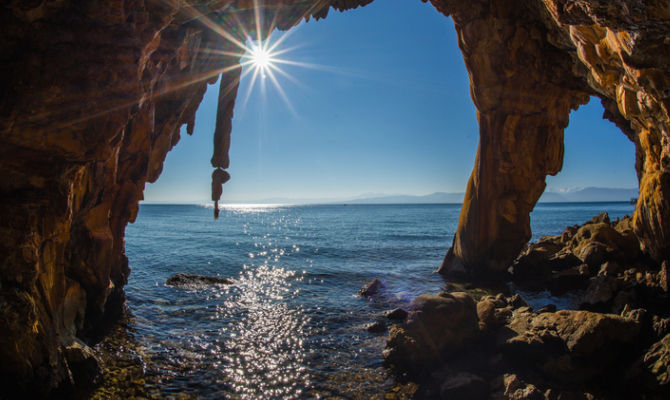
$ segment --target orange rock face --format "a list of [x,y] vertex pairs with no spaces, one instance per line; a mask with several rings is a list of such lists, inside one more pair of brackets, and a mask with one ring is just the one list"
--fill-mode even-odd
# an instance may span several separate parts
[[[207,87],[223,73],[212,166],[227,169],[232,113],[239,74],[238,56],[220,56],[237,50],[230,39],[246,40],[237,23],[251,20],[255,2],[248,0],[197,0],[189,2],[142,0],[106,0],[91,2],[11,0],[0,6],[0,176],[0,320],[4,329],[0,339],[0,377],[12,387],[39,389],[45,393],[60,385],[77,384],[66,358],[70,344],[93,338],[99,322],[119,311],[129,271],[123,241],[125,226],[135,219],[145,183],[157,180],[167,153],[179,140],[182,124],[192,134],[195,112]],[[570,112],[594,95],[602,99],[608,117],[636,144],[640,193],[633,225],[647,252],[659,261],[670,257],[670,158],[669,154],[670,64],[669,36],[670,8],[665,1],[604,0],[430,0],[437,9],[454,20],[470,77],[472,98],[479,111],[480,141],[476,164],[468,185],[457,234],[441,270],[483,276],[506,268],[530,237],[529,214],[545,187],[544,178],[561,170],[563,154],[563,132]],[[277,14],[278,29],[288,29],[303,18],[324,18],[330,8],[342,10],[368,4],[371,0],[266,0],[262,12]],[[218,195],[225,174],[217,171],[212,195]],[[212,27],[223,26],[228,36],[225,41]]]
[[454,18],[461,48],[470,74],[472,98],[479,111],[480,142],[474,170],[469,181],[457,233],[440,271],[478,277],[486,277],[504,270],[531,236],[529,214],[544,189],[546,175],[558,173],[562,167],[563,151],[563,130],[567,126],[569,111],[587,102],[589,96],[599,96],[605,108],[604,117],[614,121],[636,146],[636,166],[640,182],[640,194],[634,217],[634,227],[646,251],[659,261],[670,257],[670,210],[668,206],[670,175],[669,115],[670,103],[670,44],[667,40],[670,20],[669,7],[666,2],[571,0],[468,2],[432,0],[437,9]]

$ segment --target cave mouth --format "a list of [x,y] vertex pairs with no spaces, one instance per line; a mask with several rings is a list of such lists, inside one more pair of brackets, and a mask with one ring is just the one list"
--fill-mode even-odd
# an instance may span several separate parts
[[[462,193],[474,158],[478,139],[475,109],[469,95],[469,84],[452,21],[436,12],[431,5],[417,2],[398,6],[373,3],[355,11],[333,14],[323,21],[303,23],[285,33],[274,31],[267,44],[282,43],[273,50],[282,53],[278,57],[292,64],[276,64],[286,76],[274,71],[277,83],[268,75],[264,80],[252,65],[244,65],[231,125],[230,171],[232,179],[224,185],[222,202],[250,202],[281,197],[287,202],[341,201],[372,193],[395,195],[424,195],[436,192]],[[145,201],[201,202],[208,197],[209,185],[204,180],[211,172],[201,154],[211,151],[211,127],[215,125],[216,102],[220,92],[210,86],[198,111],[194,134],[185,138],[168,154],[160,179],[145,189]],[[369,21],[385,19],[368,28]]]
[[[332,15],[325,21],[302,26],[284,44],[290,48],[305,39],[298,36],[332,39],[305,48],[302,56],[311,55],[310,62],[350,73],[341,74],[297,68],[288,72],[301,79],[301,86],[289,88],[290,80],[281,81],[298,115],[292,114],[269,81],[265,98],[258,85],[247,101],[243,100],[252,82],[241,81],[232,122],[229,180],[224,187],[222,199],[242,200],[245,188],[266,197],[306,197],[316,187],[336,186],[329,205],[283,206],[246,206],[221,204],[221,217],[213,223],[210,207],[142,204],[137,220],[126,228],[126,252],[132,272],[125,289],[132,318],[128,325],[139,334],[128,347],[139,346],[159,355],[169,373],[179,365],[180,381],[150,367],[145,382],[155,390],[178,390],[205,396],[229,385],[230,392],[258,398],[304,396],[370,396],[393,388],[387,370],[383,369],[379,336],[364,331],[387,307],[406,306],[419,293],[440,291],[444,280],[434,272],[456,230],[460,205],[419,204],[410,206],[349,204],[343,207],[343,197],[387,190],[369,185],[376,182],[410,188],[422,195],[441,189],[427,190],[411,182],[449,179],[460,163],[460,192],[474,160],[477,136],[476,118],[452,23],[426,5],[417,2],[403,15],[418,19],[428,13],[449,40],[440,40],[430,26],[397,28],[393,34],[406,37],[396,42],[400,47],[429,36],[437,42],[424,44],[436,52],[448,45],[439,58],[420,49],[408,54],[381,56],[370,51],[398,20],[389,20],[365,42],[358,31],[373,12],[383,21],[384,11],[367,10],[368,15]],[[160,179],[145,190],[148,203],[164,192],[186,193],[200,174],[199,193],[208,194],[210,165],[201,156],[211,148],[210,128],[215,122],[217,87],[210,87],[196,116],[195,131],[168,154]],[[168,277],[177,272],[232,278],[232,286],[177,288],[163,285]],[[381,298],[373,304],[355,293],[374,277],[384,280]],[[429,81],[416,78],[446,67],[457,62],[458,75]],[[332,31],[343,31],[343,24],[349,26],[348,36],[333,50]],[[380,78],[378,69],[394,63],[400,71]],[[444,116],[441,107],[455,107],[457,115]],[[332,65],[348,51],[353,59]],[[447,151],[455,153],[445,163],[438,163]],[[449,197],[453,203],[462,201],[462,192]],[[188,380],[199,383],[197,390],[184,386]],[[267,187],[289,190],[266,194]],[[302,193],[290,185],[302,180]],[[161,315],[160,330],[155,322],[154,311]],[[451,124],[453,131],[445,139],[445,127]],[[184,167],[189,164],[198,166],[196,173]],[[385,133],[370,134],[373,127]],[[302,116],[314,112],[314,119]],[[259,180],[261,173],[271,177]]]
[[[45,396],[59,385],[78,385],[95,359],[81,338],[89,340],[122,298],[129,271],[124,242],[126,225],[136,219],[146,182],[154,182],[161,173],[165,156],[179,140],[181,125],[191,134],[195,126],[195,112],[218,70],[222,87],[237,90],[234,56],[214,57],[210,50],[222,45],[216,32],[202,28],[202,12],[223,24],[234,23],[236,10],[250,11],[258,2],[227,2],[216,9],[167,1],[128,2],[109,0],[111,7],[75,2],[14,2],[0,8],[5,34],[0,44],[4,55],[0,120],[0,171],[6,179],[0,181],[0,192],[6,201],[0,213],[1,229],[0,320],[8,322],[0,344],[2,383],[28,393],[35,389]],[[477,109],[480,141],[451,248],[442,264],[442,272],[495,277],[520,251],[531,236],[529,215],[545,187],[545,178],[562,169],[563,135],[570,113],[594,95],[601,96],[606,115],[635,143],[640,195],[632,221],[621,229],[644,253],[648,273],[667,291],[667,261],[670,249],[668,155],[667,52],[664,3],[650,2],[637,7],[590,7],[586,2],[538,1],[466,2],[431,0],[438,12],[453,18],[469,78],[472,99]],[[213,157],[215,195],[226,178],[235,95],[229,90],[219,91]],[[370,0],[295,1],[274,3],[283,12],[279,28],[288,29],[305,15],[322,19],[331,7],[339,11],[367,4]],[[249,289],[284,273],[271,267],[245,281]],[[400,239],[392,218],[381,218],[390,227],[389,238],[407,240],[417,235],[416,231]],[[182,302],[170,305],[180,316],[198,309]],[[160,297],[137,294],[138,300],[161,307]],[[163,236],[175,237],[178,232],[165,220]],[[403,245],[402,240],[394,247],[374,254],[394,255]],[[286,294],[271,289],[261,295],[278,299]],[[159,322],[145,330],[150,334],[161,329]],[[178,354],[188,354],[203,343],[197,343]],[[191,368],[168,354],[169,362]],[[163,333],[180,333],[180,327],[171,327]],[[251,326],[271,337],[261,324]],[[352,308],[342,310],[356,314],[355,304],[344,303]],[[278,318],[291,326],[301,321]],[[158,249],[176,257],[171,247]],[[281,279],[299,282],[297,274]],[[318,289],[313,296],[328,301]],[[353,239],[365,238],[364,232],[357,232]],[[331,275],[327,270],[317,283]],[[212,363],[212,370],[225,367]],[[187,243],[196,249],[202,243]]]
[[[457,228],[460,205],[413,205],[404,210],[394,205],[330,205],[295,207],[277,204],[269,206],[222,205],[221,219],[215,225],[202,207],[176,208],[170,205],[144,206],[136,222],[127,228],[126,249],[134,273],[125,289],[136,321],[131,323],[132,329],[151,333],[151,339],[136,338],[139,344],[169,358],[169,364],[190,371],[186,376],[216,390],[222,369],[232,381],[232,392],[263,396],[273,391],[288,396],[296,393],[291,385],[308,388],[315,394],[327,389],[324,380],[348,379],[361,386],[364,393],[374,394],[391,388],[371,383],[387,380],[383,368],[362,365],[379,363],[381,351],[377,337],[365,333],[359,338],[348,337],[347,331],[358,330],[375,320],[375,315],[391,306],[407,307],[409,300],[419,294],[440,291],[443,286],[443,279],[432,272],[439,263]],[[253,97],[247,101],[237,102],[233,122],[230,172],[234,179],[225,185],[233,185],[237,176],[242,181],[249,172],[235,170],[239,163],[285,164],[288,151],[280,146],[287,137],[290,145],[295,147],[296,137],[276,132],[284,125],[289,130],[305,122],[288,112],[283,100],[275,92],[275,98],[264,101],[274,104],[286,118],[273,121],[259,120]],[[176,288],[162,286],[168,275],[187,272],[233,278],[234,286]],[[171,157],[193,157],[195,163],[202,152],[191,149],[189,142],[207,134],[196,132],[168,155],[162,176],[155,185],[167,180],[173,189],[177,184],[171,174],[179,171],[192,178],[193,174],[171,163]],[[389,267],[394,278],[383,278],[383,298],[374,303],[352,296],[367,281],[389,275]],[[196,119],[195,126],[206,128],[214,123],[213,109],[218,93],[210,88],[201,106],[210,123]],[[536,230],[547,234],[558,234],[565,225],[564,218],[557,222],[542,216],[530,222],[546,224],[548,231]],[[323,369],[336,369],[349,364],[356,374],[326,374],[313,368],[315,348]],[[574,215],[577,223],[582,223],[601,210],[597,205]],[[363,348],[365,353],[353,359],[339,354],[342,349]],[[379,143],[362,139],[365,133],[355,133],[356,138],[373,147],[362,150],[369,158]],[[161,309],[162,321],[160,330],[151,321],[150,312]],[[290,384],[284,386],[269,364],[283,370]],[[339,136],[326,134],[313,139],[316,149],[324,147],[323,138]],[[167,378],[156,370],[150,371],[148,381]],[[328,97],[328,91],[316,84],[311,87],[322,97]],[[329,119],[320,113],[320,121],[325,125],[336,125],[337,119]],[[168,378],[170,390],[184,390],[178,382]],[[294,167],[294,177],[315,164]],[[346,388],[336,385],[328,390],[347,395]],[[153,264],[154,269],[137,268],[135,264]],[[239,94],[247,94],[250,87],[241,84]],[[460,101],[472,104],[465,90]],[[175,295],[184,296],[185,289],[189,300],[175,299]],[[331,139],[326,144],[332,148],[339,144]],[[328,171],[320,172],[321,179],[327,180]],[[261,171],[255,166],[252,171],[256,178]],[[258,155],[248,155],[247,148],[256,151]],[[276,175],[288,175],[280,167]],[[295,366],[301,364],[310,366],[305,370]],[[318,154],[318,149],[301,151]],[[321,109],[335,108],[314,104]],[[266,153],[277,153],[269,160]],[[344,81],[345,87],[357,86]],[[383,118],[373,114],[372,120]]]

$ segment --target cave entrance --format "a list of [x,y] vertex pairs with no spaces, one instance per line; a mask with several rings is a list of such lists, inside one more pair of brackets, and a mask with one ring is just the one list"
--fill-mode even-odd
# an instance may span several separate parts
[[[230,173],[233,179],[225,185],[222,200],[278,203],[302,200],[332,204],[304,208],[260,205],[228,206],[217,224],[206,209],[144,208],[135,224],[127,228],[127,251],[135,275],[127,287],[128,298],[138,318],[137,330],[151,329],[153,311],[160,310],[165,328],[141,339],[143,346],[173,356],[173,364],[207,382],[205,390],[217,390],[223,380],[233,392],[264,398],[280,395],[299,397],[302,387],[312,395],[325,391],[348,397],[353,386],[360,397],[384,391],[385,372],[365,367],[381,361],[374,337],[359,331],[389,305],[405,305],[415,294],[439,291],[444,281],[434,272],[456,230],[460,206],[428,205],[404,207],[359,205],[342,207],[343,200],[366,194],[379,198],[378,192],[407,195],[463,191],[474,161],[479,134],[465,70],[452,23],[426,4],[377,2],[358,11],[329,15],[327,22],[302,24],[283,45],[288,47],[304,45],[285,57],[320,67],[285,69],[298,83],[277,74],[285,93],[277,92],[266,77],[265,86],[250,87],[250,79],[241,83],[233,124]],[[148,200],[209,203],[210,167],[211,131],[214,124],[217,94],[212,86],[198,112],[194,137],[187,137],[168,157],[162,177],[145,195]],[[179,292],[160,284],[167,275],[186,269],[194,273],[232,277],[236,286],[196,292],[184,300]],[[389,276],[383,285],[381,301],[369,301],[353,295],[367,280]],[[188,379],[171,380],[181,391]],[[379,21],[378,30],[370,30],[370,21]],[[341,370],[343,364],[356,373],[348,375]],[[352,348],[365,350],[352,357]],[[346,382],[346,386],[332,386],[331,382]],[[562,219],[551,226],[566,225]]]
[[549,175],[546,179],[547,187],[531,215],[532,240],[536,241],[543,236],[560,234],[560,231],[552,230],[552,219],[562,219],[565,226],[582,224],[600,212],[608,212],[612,220],[628,215],[632,215],[636,205],[630,201],[638,197],[638,182],[635,170],[635,145],[621,131],[615,124],[603,118],[604,109],[599,98],[593,96],[589,103],[572,112],[570,116],[570,122],[564,133],[564,151],[563,166],[560,172],[554,176]]
[[[430,5],[418,1],[387,4],[379,1],[352,11],[330,13],[326,20],[304,22],[287,33],[275,31],[268,41],[288,36],[277,49],[279,57],[302,65],[277,64],[283,73],[273,72],[282,90],[277,89],[270,76],[259,76],[254,80],[250,72],[241,80],[234,112],[229,171],[232,178],[224,187],[222,202],[271,202],[306,203],[343,201],[362,196],[373,197],[396,195],[422,196],[437,192],[458,193],[448,197],[451,202],[460,202],[475,156],[478,138],[476,111],[469,94],[469,83],[452,20],[443,16]],[[146,201],[209,202],[211,168],[207,155],[211,152],[211,136],[216,114],[217,84],[210,87],[198,111],[193,137],[185,137],[168,155],[160,180],[145,190]]]

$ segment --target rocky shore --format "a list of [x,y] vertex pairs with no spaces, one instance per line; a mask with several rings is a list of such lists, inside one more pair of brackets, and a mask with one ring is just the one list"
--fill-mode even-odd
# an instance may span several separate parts
[[559,310],[551,303],[535,311],[519,294],[502,293],[481,295],[481,291],[424,294],[413,300],[406,318],[390,329],[384,354],[385,359],[400,380],[418,383],[416,398],[474,399],[662,399],[670,397],[670,317],[667,264],[656,265],[644,255],[632,230],[630,217],[611,222],[606,214],[601,214],[581,226],[568,227],[560,236],[544,237],[521,253],[509,269],[512,286],[531,291],[549,289],[554,296],[571,294],[581,299],[575,310]]

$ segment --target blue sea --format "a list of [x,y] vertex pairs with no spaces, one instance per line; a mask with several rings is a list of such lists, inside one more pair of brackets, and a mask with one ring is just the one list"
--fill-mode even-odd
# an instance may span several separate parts
[[[142,392],[159,398],[248,399],[295,398],[367,398],[391,389],[393,380],[384,367],[381,355],[386,335],[369,333],[363,326],[382,318],[383,311],[408,304],[418,294],[443,290],[445,281],[435,272],[451,243],[458,221],[460,205],[441,204],[437,205],[331,205],[285,206],[255,205],[224,206],[219,219],[214,221],[211,208],[195,205],[141,205],[137,221],[126,229],[126,250],[132,272],[126,289],[129,317],[125,328],[134,352],[143,364]],[[567,225],[580,224],[602,211],[607,211],[612,219],[633,213],[633,205],[625,203],[563,203],[538,205],[532,215],[533,241],[544,235],[559,235]],[[177,272],[219,276],[233,279],[235,284],[181,288],[165,286],[166,278]],[[359,288],[375,277],[384,283],[380,295],[369,300],[356,295]],[[539,296],[536,302],[553,300]]]

